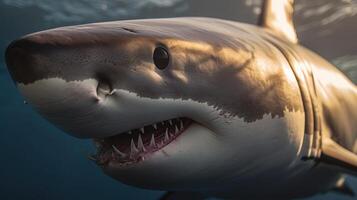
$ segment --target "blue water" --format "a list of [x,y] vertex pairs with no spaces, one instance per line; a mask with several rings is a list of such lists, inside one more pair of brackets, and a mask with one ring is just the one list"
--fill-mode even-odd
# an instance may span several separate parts
[[[103,199],[107,200],[116,199],[157,199],[163,192],[143,190],[124,185],[104,175],[95,164],[86,159],[86,155],[94,151],[89,141],[81,140],[71,137],[57,129],[42,118],[27,105],[23,103],[23,99],[16,89],[5,68],[3,56],[0,56],[0,150],[1,154],[0,171],[0,200],[16,200],[21,199],[32,200],[42,200],[85,199],[90,200]],[[224,6],[213,1],[205,1],[206,8],[197,9],[198,1],[194,3],[182,0],[172,1],[164,5],[155,4],[145,5],[145,9],[135,6],[140,0],[127,1],[124,8],[128,13],[113,12],[110,8],[110,1],[98,0],[57,1],[53,0],[0,0],[0,55],[2,55],[7,44],[21,35],[53,27],[88,22],[114,19],[148,17],[163,17],[181,15],[204,15],[208,13],[213,13],[207,16],[220,16],[228,18],[237,18],[235,11],[230,9],[226,12],[214,13],[215,9],[220,7],[232,8],[229,4],[235,1],[230,1]],[[340,199],[346,200],[354,198],[331,194],[310,198],[310,200],[325,199]],[[348,178],[348,182],[357,191],[357,179]],[[246,7],[242,8],[240,17],[248,21]],[[119,13],[115,17],[110,13]],[[97,6],[103,10],[98,11]],[[170,12],[174,6],[174,12]],[[109,5],[100,4],[105,2]]]

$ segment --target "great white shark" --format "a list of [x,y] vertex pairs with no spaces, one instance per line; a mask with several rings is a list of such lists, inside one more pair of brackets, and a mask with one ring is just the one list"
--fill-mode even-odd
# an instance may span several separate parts
[[93,139],[98,152],[90,157],[110,176],[126,184],[149,189],[170,191],[162,199],[203,199],[207,197],[216,197],[224,199],[263,199],[276,198],[281,199],[300,198],[334,190],[353,195],[344,182],[344,174],[357,175],[357,87],[335,67],[315,53],[299,45],[292,19],[293,0],[268,0],[264,3],[258,26],[213,18],[180,18],[133,20],[89,24],[52,29],[24,36],[10,44],[6,52],[6,60],[9,71],[19,90],[30,104],[43,116],[57,126],[75,137]]

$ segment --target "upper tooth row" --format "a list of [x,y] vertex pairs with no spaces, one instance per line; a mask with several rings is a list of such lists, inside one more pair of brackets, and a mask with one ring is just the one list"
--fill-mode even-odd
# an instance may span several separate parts
[[[146,149],[143,143],[141,136],[141,134],[139,134],[138,140],[136,145],[133,139],[131,139],[130,148],[131,149],[130,152],[129,156],[132,158],[136,155],[142,151],[142,152],[146,152]],[[128,156],[129,155],[125,153],[120,151],[115,145],[112,145],[112,147],[115,153],[116,153],[122,158],[124,158]],[[154,134],[152,134],[150,142],[150,147],[154,148],[157,147]],[[164,141],[167,142],[171,139],[169,138],[173,135],[169,135],[168,127],[165,132]],[[175,126],[175,132],[177,133],[179,130],[177,126]],[[163,145],[163,140],[162,143],[161,145]]]
[[[182,128],[180,128],[176,126],[175,125],[176,132],[178,129],[182,129],[183,127],[183,122],[184,121],[180,120],[180,126]],[[145,133],[144,127],[143,127],[139,129],[140,133],[143,134]],[[152,126],[153,126],[156,131],[157,128],[157,124],[153,124]],[[173,121],[171,120],[169,120],[170,125],[173,125]],[[132,134],[133,132],[132,131],[128,131],[128,134]]]

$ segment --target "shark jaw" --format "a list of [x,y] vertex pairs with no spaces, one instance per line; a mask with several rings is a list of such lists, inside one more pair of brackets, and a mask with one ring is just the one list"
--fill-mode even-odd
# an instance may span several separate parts
[[102,139],[93,139],[98,152],[89,158],[94,161],[99,165],[108,165],[108,163],[115,164],[121,166],[125,166],[143,161],[153,154],[171,143],[190,127],[193,122],[191,119],[185,118],[176,118],[174,119],[166,120],[139,128],[130,130],[113,136]]
[[[89,79],[78,81],[67,81],[60,78],[51,78],[37,81],[31,84],[18,84],[19,89],[31,105],[50,121],[60,128],[76,137],[93,139],[98,148],[98,152],[93,158],[105,174],[123,183],[141,188],[157,190],[185,190],[190,191],[199,188],[208,192],[224,190],[237,181],[255,179],[268,168],[274,171],[271,179],[275,178],[274,173],[281,174],[281,166],[286,166],[296,157],[303,130],[301,124],[291,123],[293,119],[303,124],[304,114],[286,111],[284,117],[273,117],[269,114],[253,122],[247,122],[237,116],[227,115],[220,109],[204,102],[199,102],[189,99],[163,97],[157,98],[144,97],[134,92],[118,88],[108,90],[95,79]],[[302,133],[295,137],[288,133]],[[248,167],[251,173],[244,173]],[[229,177],[223,181],[220,177]]]

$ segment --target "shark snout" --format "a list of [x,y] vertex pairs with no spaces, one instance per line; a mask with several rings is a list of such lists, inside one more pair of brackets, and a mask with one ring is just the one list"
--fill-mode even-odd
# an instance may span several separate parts
[[13,41],[8,47],[5,54],[5,57],[8,69],[11,75],[15,82],[20,83],[26,83],[33,79],[35,75],[39,73],[40,69],[36,68],[37,64],[36,63],[36,55],[38,56],[40,54],[40,50],[43,49],[42,45],[35,41],[29,38],[25,37],[20,39]]
[[79,80],[83,80],[95,77],[96,71],[99,67],[97,60],[93,59],[93,54],[99,54],[96,52],[92,52],[94,48],[91,42],[91,38],[83,37],[80,40],[74,37],[75,35],[73,32],[69,31],[65,33],[58,31],[45,31],[25,36],[12,42],[8,47],[5,54],[6,62],[9,71],[14,81],[18,84],[23,84],[27,85],[42,80],[52,78],[60,78],[67,81]]

